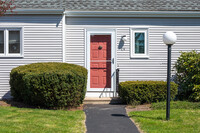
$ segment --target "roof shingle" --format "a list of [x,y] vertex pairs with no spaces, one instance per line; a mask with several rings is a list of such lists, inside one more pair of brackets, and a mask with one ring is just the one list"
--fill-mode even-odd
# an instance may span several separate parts
[[34,9],[64,9],[70,11],[200,11],[200,0],[15,0],[15,4],[18,10],[19,9],[25,8]]

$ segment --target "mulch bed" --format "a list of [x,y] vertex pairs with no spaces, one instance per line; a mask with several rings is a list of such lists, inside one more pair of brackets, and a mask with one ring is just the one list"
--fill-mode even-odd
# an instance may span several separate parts
[[0,106],[5,106],[3,107],[10,106],[12,105],[8,104],[4,101],[0,101]]
[[[30,108],[41,109],[41,108],[36,106],[32,106],[22,103],[11,100],[0,100],[0,106],[9,107],[14,106],[12,107],[25,108]],[[132,111],[147,111],[151,110],[151,104],[145,104],[143,105],[139,105],[135,106],[127,105],[126,108],[127,113],[131,112]],[[74,111],[79,110],[83,110],[84,106],[83,103],[80,107],[72,108],[67,108],[63,110],[66,110]],[[42,108],[45,109],[47,108]]]
[[[26,108],[41,109],[47,109],[49,108],[41,108],[36,106],[32,106],[19,102],[18,102],[11,100],[0,100],[0,106],[7,107],[12,107],[10,106],[21,108]],[[80,107],[72,108],[65,108],[62,110],[71,110],[69,111],[83,110],[83,105],[80,105]],[[54,110],[56,109],[48,109],[50,110]]]
[[126,106],[126,109],[127,113],[134,111],[150,111],[151,109],[151,104],[144,104],[144,105],[130,106],[131,105]]
[[21,108],[37,108],[39,107],[31,106],[20,102],[12,101],[14,100],[10,100],[4,99],[6,100],[1,100],[0,102],[0,106],[9,107],[11,106]]

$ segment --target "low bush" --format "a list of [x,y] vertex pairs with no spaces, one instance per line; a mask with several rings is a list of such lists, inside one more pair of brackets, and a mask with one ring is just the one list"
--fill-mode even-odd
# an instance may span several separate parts
[[189,99],[195,102],[200,102],[200,85],[194,85],[193,90],[192,88],[192,93],[189,98]]
[[78,106],[82,103],[85,96],[86,91],[87,77],[87,70],[80,66],[72,64],[62,63],[52,63],[36,63],[28,65],[20,66],[12,70],[10,74],[10,78],[11,94],[15,100],[31,105],[43,107],[48,108],[57,108],[74,107]]
[[[121,82],[119,86],[119,96],[128,104],[139,104],[157,102],[166,100],[167,94],[167,82],[161,81],[127,81],[125,82]],[[175,98],[175,96],[177,93],[177,89],[178,85],[173,82],[171,82],[171,99]]]
[[176,71],[177,69],[176,78],[177,76],[176,81],[177,82],[179,86],[179,90],[178,97],[180,100],[200,101],[200,53],[195,52],[197,51],[192,51],[190,52],[182,52],[175,65]]

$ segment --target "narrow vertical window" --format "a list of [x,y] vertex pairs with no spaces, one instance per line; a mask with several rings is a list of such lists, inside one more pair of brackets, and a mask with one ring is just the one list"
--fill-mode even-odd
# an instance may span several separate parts
[[143,33],[135,33],[135,54],[144,54],[145,52],[145,34]]
[[131,31],[131,41],[132,39],[131,44],[131,54],[130,54],[132,58],[148,58],[149,55],[147,54],[149,53],[148,48],[149,47],[148,44],[148,28],[133,28]]
[[0,54],[3,54],[4,52],[4,31],[0,31]]
[[10,54],[15,53],[13,54],[18,53],[16,54],[20,53],[20,31],[9,31],[9,53],[12,53]]

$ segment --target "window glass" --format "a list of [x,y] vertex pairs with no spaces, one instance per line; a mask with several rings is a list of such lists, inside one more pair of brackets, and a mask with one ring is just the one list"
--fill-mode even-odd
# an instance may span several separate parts
[[145,52],[145,33],[135,33],[135,54],[144,54]]
[[4,53],[4,31],[0,31],[0,53]]
[[20,31],[9,31],[9,53],[20,53]]

